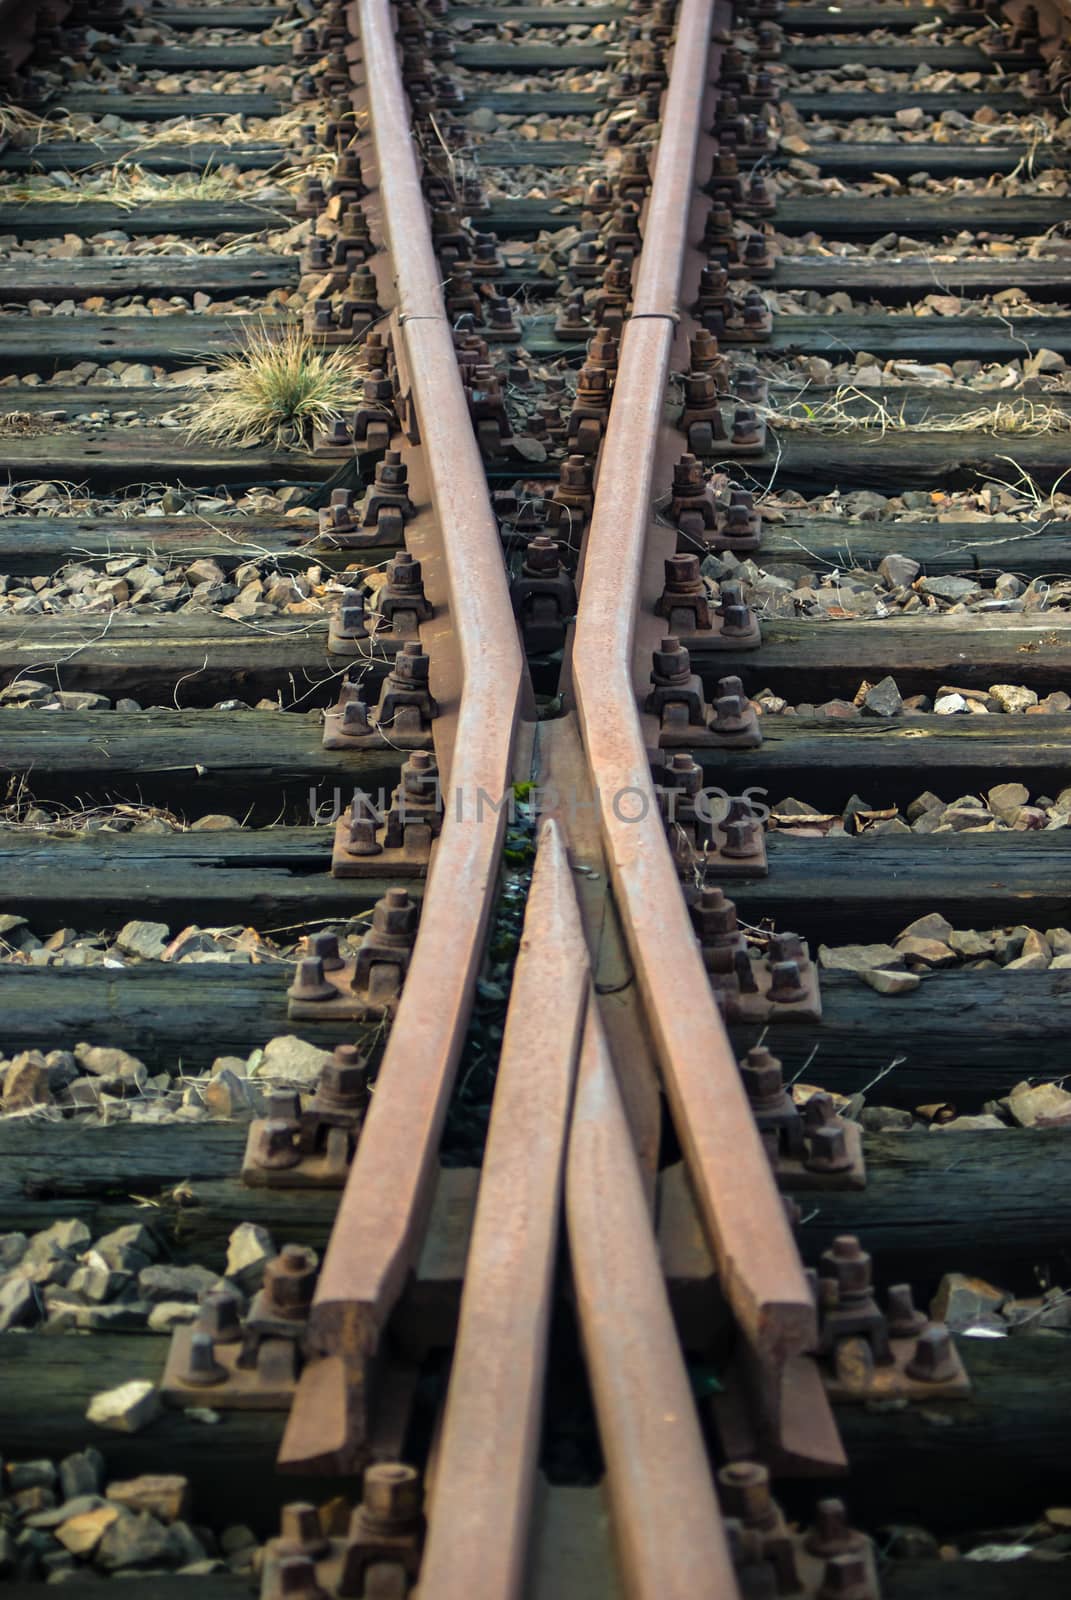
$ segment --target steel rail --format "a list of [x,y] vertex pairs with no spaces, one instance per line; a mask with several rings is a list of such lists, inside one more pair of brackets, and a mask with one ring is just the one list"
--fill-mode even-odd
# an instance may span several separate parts
[[434,256],[388,0],[357,0],[348,10],[352,33],[359,36],[378,172],[378,196],[396,281],[398,312],[433,503],[439,521],[450,590],[450,624],[459,640],[463,677],[444,823],[424,897],[418,936],[368,1116],[338,1212],[310,1316],[306,1366],[281,1449],[281,1466],[350,1469],[360,1459],[366,1408],[365,1381],[382,1329],[404,1286],[430,1205],[440,1134],[464,1036],[496,879],[505,811],[479,814],[480,793],[497,803],[508,790],[524,668],[482,462],[472,430]]
[[641,253],[631,318],[625,323],[613,401],[599,462],[596,498],[584,552],[583,579],[572,656],[572,679],[616,897],[648,1012],[673,1117],[724,1292],[748,1343],[762,1366],[778,1370],[787,1358],[814,1345],[815,1307],[693,934],[658,812],[633,684],[635,612],[654,491],[654,459],[676,322],[690,207],[696,197],[694,168],[708,75],[715,0],[683,0],[644,230],[649,246]]
[[[459,1328],[428,1506],[428,1536],[421,1567],[421,1592],[440,1600],[519,1600],[522,1591],[541,1425],[548,1333],[558,1252],[563,1177],[576,1066],[591,982],[587,951],[566,848],[557,824],[550,820],[542,826],[508,1009],[461,1301]],[[547,1027],[547,1004],[554,1003],[553,1027]]]
[[707,1456],[667,1294],[650,1214],[597,1003],[592,994],[585,1023],[566,1169],[566,1208],[570,1254],[581,1335],[605,1459],[612,1519],[622,1585],[630,1600],[692,1600],[699,1595],[731,1600],[740,1595]]

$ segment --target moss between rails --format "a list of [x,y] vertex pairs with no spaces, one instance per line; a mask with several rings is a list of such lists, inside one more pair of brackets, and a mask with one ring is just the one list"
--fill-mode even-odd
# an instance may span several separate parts
[[456,1083],[446,1120],[440,1156],[443,1166],[479,1166],[482,1162],[506,1014],[535,858],[536,817],[531,802],[533,784],[514,784],[511,817],[506,830],[500,887],[490,929],[483,971],[477,982],[476,999],[463,1049]]

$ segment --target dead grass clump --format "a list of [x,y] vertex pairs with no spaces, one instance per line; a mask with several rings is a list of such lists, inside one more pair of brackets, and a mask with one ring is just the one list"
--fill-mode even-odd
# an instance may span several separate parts
[[956,413],[941,415],[926,414],[908,419],[906,400],[895,410],[882,400],[858,388],[844,386],[827,399],[810,403],[798,398],[783,407],[768,406],[763,413],[768,424],[775,429],[824,431],[843,435],[859,431],[895,432],[914,431],[958,433],[966,431],[1025,437],[1035,437],[1071,429],[1071,414],[1049,403],[1020,396]]
[[189,436],[239,446],[270,445],[276,448],[308,446],[316,432],[327,429],[359,401],[363,378],[349,350],[322,350],[296,324],[277,335],[265,328],[252,333],[244,350],[218,358],[215,365],[223,380],[189,427]]

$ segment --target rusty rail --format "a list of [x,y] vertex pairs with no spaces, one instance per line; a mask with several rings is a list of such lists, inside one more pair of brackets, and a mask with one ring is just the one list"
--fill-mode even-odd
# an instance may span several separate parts
[[522,683],[522,660],[482,461],[473,435],[441,293],[387,0],[357,0],[348,10],[351,29],[359,37],[378,173],[379,220],[391,249],[397,294],[397,313],[448,575],[451,629],[460,646],[461,672],[454,745],[449,771],[443,775],[447,812],[424,898],[418,940],[320,1278],[308,1329],[310,1357],[281,1449],[280,1464],[293,1470],[318,1464],[352,1468],[364,1438],[366,1366],[406,1279],[430,1204],[440,1134],[469,1013],[497,872],[505,811],[480,816],[476,798],[482,793],[496,802],[507,792]]
[[693,934],[663,829],[649,768],[634,686],[633,639],[655,484],[654,463],[675,332],[690,210],[699,199],[694,171],[704,101],[708,99],[716,0],[683,0],[644,233],[650,243],[639,259],[632,315],[625,324],[613,403],[600,457],[597,492],[583,557],[583,581],[572,656],[572,677],[585,747],[598,792],[601,826],[615,893],[650,1020],[670,1105],[724,1292],[760,1367],[776,1385],[786,1359],[814,1345],[815,1308]]
[[[549,820],[542,828],[510,1001],[467,1265],[455,1354],[429,1504],[429,1532],[421,1570],[421,1590],[437,1600],[471,1600],[476,1594],[500,1600],[521,1595],[539,1441],[548,1327],[558,1253],[561,1193],[574,1079],[590,985],[588,960],[565,847],[557,826]],[[545,1008],[553,1001],[556,1025],[548,1038]]]

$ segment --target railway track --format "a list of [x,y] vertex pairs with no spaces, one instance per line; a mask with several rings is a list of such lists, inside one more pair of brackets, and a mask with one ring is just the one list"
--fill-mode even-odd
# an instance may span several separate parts
[[1067,1533],[1063,1086],[1071,688],[1067,636],[1065,19],[1059,11],[785,5],[524,6],[122,7],[12,6],[0,162],[0,763],[10,779],[3,821],[0,1353],[7,1367],[0,1571],[81,1591],[122,1572],[152,1595],[352,1595],[907,1596],[1056,1591]]

